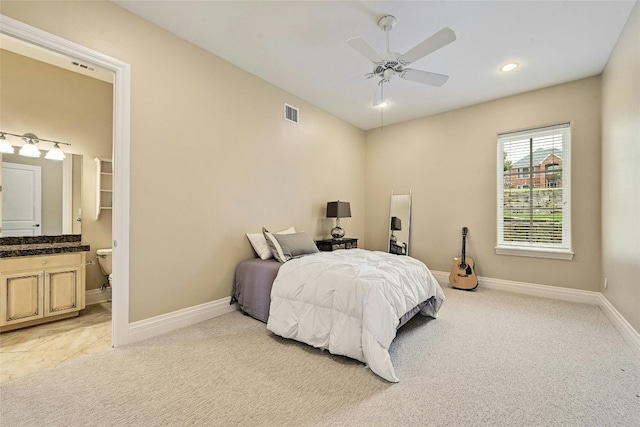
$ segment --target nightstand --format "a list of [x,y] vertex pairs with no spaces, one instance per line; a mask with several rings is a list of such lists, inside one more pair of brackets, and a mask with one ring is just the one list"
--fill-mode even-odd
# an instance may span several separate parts
[[340,249],[350,249],[357,248],[357,238],[343,238],[338,240],[333,239],[317,240],[316,243],[317,246],[320,251],[332,251]]
[[406,243],[399,244],[396,242],[390,241],[390,251],[388,251],[392,254],[401,255],[406,255]]

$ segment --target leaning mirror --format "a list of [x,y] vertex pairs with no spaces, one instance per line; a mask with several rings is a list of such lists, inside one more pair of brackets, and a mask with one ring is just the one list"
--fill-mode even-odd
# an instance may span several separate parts
[[1,184],[2,207],[1,211],[2,237],[74,234],[81,234],[81,194],[82,156],[68,154],[63,161],[50,160],[42,158],[32,158],[19,155],[17,149],[15,154],[3,154],[0,175],[2,180]]
[[411,212],[411,193],[407,194],[396,194],[392,193],[391,198],[389,228],[389,253],[400,255],[409,255],[409,247]]

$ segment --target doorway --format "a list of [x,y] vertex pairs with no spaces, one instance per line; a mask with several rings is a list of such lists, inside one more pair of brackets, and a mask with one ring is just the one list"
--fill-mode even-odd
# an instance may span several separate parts
[[114,174],[113,189],[112,234],[113,244],[113,281],[118,284],[112,291],[112,347],[118,347],[128,343],[129,327],[129,210],[130,151],[130,65],[124,62],[8,17],[0,14],[0,33],[40,47],[61,55],[95,65],[114,73],[113,92],[113,159],[118,168],[118,173]]

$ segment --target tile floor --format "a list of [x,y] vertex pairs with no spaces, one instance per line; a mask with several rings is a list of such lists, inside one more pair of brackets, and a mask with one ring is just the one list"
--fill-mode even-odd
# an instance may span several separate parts
[[34,372],[40,371],[58,364],[87,354],[111,350],[111,302],[89,305],[77,317],[7,332],[0,334],[0,383]]

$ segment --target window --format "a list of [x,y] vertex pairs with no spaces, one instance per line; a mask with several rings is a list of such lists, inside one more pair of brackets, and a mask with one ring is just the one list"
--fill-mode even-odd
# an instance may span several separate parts
[[496,253],[500,255],[512,255],[564,259],[572,259],[570,215],[570,124],[566,123],[557,125],[498,135],[498,159],[497,172],[498,210],[497,227],[498,231]]
[[527,167],[517,168],[518,172],[518,178],[527,178],[531,172],[529,167]]

